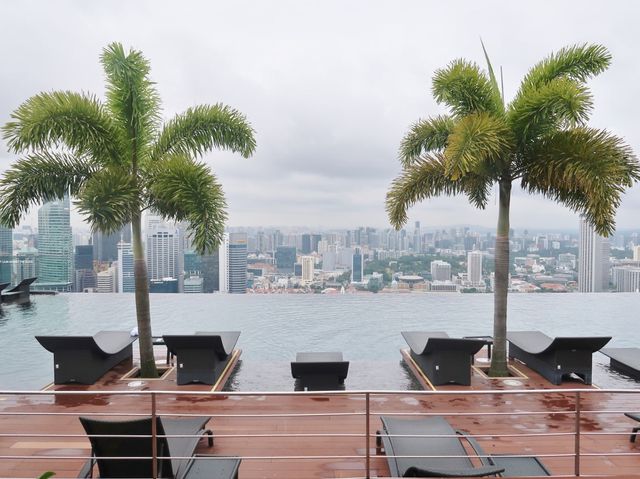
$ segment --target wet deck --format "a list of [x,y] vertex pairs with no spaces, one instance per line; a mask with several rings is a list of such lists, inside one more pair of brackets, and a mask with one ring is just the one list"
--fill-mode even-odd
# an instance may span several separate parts
[[[622,415],[623,411],[640,410],[640,394],[598,393],[596,389],[577,382],[568,382],[559,387],[553,386],[519,362],[516,367],[522,374],[519,384],[511,386],[498,379],[489,379],[474,369],[471,387],[447,386],[436,388],[451,395],[426,395],[408,391],[405,395],[378,393],[370,395],[370,430],[373,435],[379,427],[379,415],[393,413],[435,413],[446,417],[453,426],[476,434],[489,435],[478,439],[487,453],[537,454],[554,475],[574,475],[575,394],[563,390],[569,388],[582,388],[581,445],[581,471],[583,475],[636,475],[640,473],[640,445],[630,444],[628,436],[635,423]],[[302,395],[277,396],[267,395],[244,396],[224,395],[217,397],[157,395],[158,414],[186,414],[209,415],[213,417],[209,424],[216,437],[214,448],[208,448],[203,440],[196,452],[244,457],[240,470],[240,478],[340,478],[365,476],[364,457],[367,446],[371,454],[371,477],[386,477],[389,473],[384,455],[376,455],[374,436],[366,443],[365,398],[360,392],[342,396]],[[91,386],[53,386],[55,390],[97,391],[93,396],[0,396],[0,445],[0,456],[14,456],[16,459],[0,459],[0,477],[34,477],[47,470],[55,470],[57,478],[76,477],[89,452],[89,444],[77,419],[80,415],[105,414],[150,414],[151,398],[131,395],[110,396],[104,392],[137,389],[161,391],[211,391],[211,385],[176,386],[174,370],[161,380],[149,381],[132,389],[127,386],[133,379],[121,379],[128,369],[121,365],[103,377],[98,384]],[[465,394],[470,390],[504,390],[549,389],[543,394],[522,393],[515,395],[484,394],[480,395]],[[552,433],[557,435],[532,437],[521,434]],[[57,434],[72,434],[78,437],[50,437]],[[333,456],[328,458],[302,458],[298,456]],[[548,454],[564,454],[564,457],[544,457]],[[60,415],[43,416],[36,413],[55,413]],[[638,456],[620,455],[637,452]],[[52,459],[57,456],[68,456],[64,459]],[[23,434],[9,438],[8,434]],[[319,437],[305,436],[318,433]],[[605,456],[588,456],[595,453]]]

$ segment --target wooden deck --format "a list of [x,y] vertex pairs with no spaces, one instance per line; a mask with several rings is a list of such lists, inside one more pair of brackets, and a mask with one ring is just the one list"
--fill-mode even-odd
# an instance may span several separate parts
[[[514,365],[525,377],[517,378],[522,384],[508,385],[499,379],[489,379],[474,369],[471,387],[443,386],[436,389],[452,394],[427,395],[409,391],[403,394],[377,393],[370,396],[370,432],[374,435],[380,424],[379,415],[393,413],[426,413],[444,415],[454,427],[489,436],[478,439],[486,452],[538,455],[554,475],[574,475],[575,394],[565,391],[569,388],[582,389],[581,442],[581,473],[592,476],[630,476],[640,474],[640,444],[630,444],[628,435],[635,423],[623,416],[622,411],[640,411],[640,394],[604,393],[575,381],[555,387],[520,363]],[[384,455],[376,455],[374,436],[366,440],[366,401],[363,393],[333,396],[291,394],[286,396],[264,395],[245,396],[229,394],[216,396],[157,395],[158,414],[192,414],[213,416],[209,424],[216,437],[214,448],[208,448],[203,440],[197,451],[201,453],[244,457],[240,470],[240,478],[341,478],[365,476],[365,458],[366,447],[371,453],[371,477],[387,477],[389,473]],[[109,395],[109,391],[136,390],[159,391],[211,391],[211,385],[176,386],[174,370],[161,380],[149,381],[132,388],[127,385],[135,379],[121,380],[129,368],[121,364],[92,386],[52,386],[57,391],[96,391],[94,396],[0,396],[0,434],[0,456],[12,456],[16,459],[0,459],[0,477],[35,477],[48,469],[56,472],[56,478],[76,477],[89,452],[89,443],[78,420],[79,415],[105,414],[151,414],[151,396]],[[476,395],[467,391],[508,390],[548,389],[543,394],[523,393],[515,395],[488,394]],[[559,435],[531,437],[521,434],[552,433]],[[548,454],[567,454],[563,457],[544,457]],[[299,456],[331,456],[307,459]],[[51,437],[54,435],[78,435],[74,437]],[[427,390],[430,386],[418,375]],[[603,452],[606,456],[587,456]],[[5,436],[11,434],[26,435],[21,437]],[[633,457],[619,454],[638,453]],[[35,413],[58,414],[44,416]]]

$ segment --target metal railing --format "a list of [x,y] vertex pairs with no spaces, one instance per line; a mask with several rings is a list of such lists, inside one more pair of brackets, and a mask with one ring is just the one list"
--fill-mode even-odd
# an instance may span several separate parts
[[[157,429],[156,417],[189,417],[202,416],[203,412],[193,413],[176,410],[174,405],[172,412],[160,412],[158,402],[165,399],[191,397],[202,399],[208,397],[212,399],[240,397],[299,397],[347,397],[363,400],[364,406],[353,410],[331,410],[331,406],[320,412],[297,412],[296,408],[275,413],[266,413],[262,411],[237,412],[230,406],[224,408],[233,412],[217,411],[218,401],[210,401],[211,410],[204,413],[219,419],[271,419],[275,423],[284,420],[362,417],[364,423],[357,432],[307,432],[214,434],[216,440],[234,438],[256,439],[279,438],[349,438],[362,440],[364,454],[310,455],[233,455],[246,461],[351,460],[363,461],[364,478],[372,477],[372,441],[383,435],[390,437],[425,437],[434,438],[455,437],[450,435],[409,435],[372,433],[371,424],[381,416],[425,417],[438,415],[452,418],[461,417],[488,418],[507,416],[523,416],[528,417],[562,415],[573,415],[573,429],[557,432],[489,432],[482,434],[464,434],[469,438],[491,440],[522,438],[567,438],[563,446],[572,445],[571,451],[534,454],[540,458],[573,458],[573,476],[580,476],[583,472],[583,458],[638,456],[636,464],[640,472],[640,450],[616,451],[582,452],[582,439],[592,436],[614,436],[629,437],[629,430],[621,431],[631,424],[623,421],[618,431],[597,430],[599,426],[591,420],[589,430],[584,430],[583,418],[593,416],[620,415],[631,410],[640,410],[640,400],[635,407],[588,409],[589,404],[606,394],[608,399],[602,402],[609,406],[613,397],[636,395],[640,398],[640,390],[620,389],[547,389],[542,390],[494,390],[484,391],[462,390],[430,391],[363,391],[289,392],[211,392],[179,391],[0,391],[0,427],[7,417],[46,417],[51,418],[73,416],[151,418],[151,434],[126,437],[148,437],[152,439],[151,457],[122,457],[101,459],[148,459],[152,461],[154,479],[158,476],[158,460],[170,457],[158,454],[157,439],[165,437],[198,437],[193,435],[159,435]],[[470,398],[488,396],[503,398],[524,394],[528,398],[561,394],[567,404],[559,409],[548,408],[541,410],[505,410],[495,407],[490,410],[462,410],[451,408],[435,412],[418,405],[404,410],[387,410],[379,406],[372,410],[372,400],[397,396],[426,399],[453,396]],[[103,406],[87,411],[60,411],[50,405],[41,411],[32,407],[25,411],[15,401],[8,405],[1,399],[14,398],[50,397],[63,401],[71,397],[78,399],[91,396],[116,398],[131,395],[149,400],[145,409],[140,400],[136,405],[136,411],[110,411],[109,407]],[[87,438],[87,434],[6,431],[4,427],[0,428],[0,444],[7,444],[11,438],[43,438],[50,439]],[[86,460],[89,456],[65,455],[7,455],[0,455],[0,471],[10,470],[2,466],[8,463],[27,460]],[[492,455],[476,453],[463,456],[407,456],[386,454],[387,457],[406,458],[467,457],[486,460]],[[515,457],[532,457],[531,453],[509,455]],[[202,459],[197,457],[173,457],[173,459]],[[620,450],[629,441],[620,439]],[[78,404],[85,406],[92,403],[79,400]],[[91,437],[115,437],[95,435]]]

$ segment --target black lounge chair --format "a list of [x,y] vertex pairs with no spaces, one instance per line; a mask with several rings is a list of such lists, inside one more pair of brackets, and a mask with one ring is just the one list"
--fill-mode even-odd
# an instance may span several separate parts
[[610,367],[614,370],[629,376],[637,380],[640,380],[640,348],[604,348],[600,352],[610,358]]
[[471,367],[473,356],[487,343],[483,340],[473,339],[451,338],[444,332],[431,332],[409,331],[402,334],[410,348],[411,357],[429,379],[433,385],[439,385],[451,383],[456,383],[462,385],[470,385],[471,377]]
[[291,362],[291,371],[292,377],[296,379],[294,389],[297,391],[312,390],[344,390],[344,382],[347,376],[349,367],[349,361],[344,361],[343,356],[341,352],[302,352],[296,354],[296,361]]
[[[3,291],[0,295],[0,300],[7,303],[12,302],[25,302],[29,300],[30,290],[30,285],[38,279],[35,277],[24,279],[17,285],[7,291]],[[0,287],[0,292],[6,288],[4,287]]]
[[116,365],[123,361],[132,359],[132,344],[138,337],[132,337],[128,331],[101,331],[92,336],[36,336],[36,340],[46,349],[54,354],[54,384],[76,383],[85,384],[93,384],[103,375]]
[[[97,464],[100,478],[144,478],[153,477],[152,442],[150,437],[152,433],[152,417],[119,421],[108,421],[79,417],[91,443],[91,458],[82,468],[79,477],[92,477],[93,467]],[[237,479],[240,460],[235,458],[208,456],[195,456],[203,459],[194,459],[194,452],[199,441],[204,436],[208,436],[208,446],[213,447],[212,431],[204,428],[211,417],[163,418],[157,417],[156,422],[156,441],[157,475],[162,478],[193,479],[203,477]],[[162,437],[164,436],[192,436],[190,437]],[[117,459],[121,457],[141,459]]]
[[[630,436],[630,442],[634,443],[636,440],[637,435],[640,430],[640,427],[634,427]],[[625,413],[625,417],[626,416],[638,422],[640,422],[640,413],[635,412],[637,413]]]
[[[547,476],[551,474],[537,457],[488,456],[476,440],[460,430],[454,430],[443,417],[435,416],[417,419],[403,419],[395,417],[381,416],[383,430],[377,432],[376,443],[377,451],[381,451],[383,446],[386,455],[391,477],[481,477],[501,474],[506,477],[529,476]],[[463,445],[462,440],[466,440],[472,448],[480,464],[475,466]],[[412,457],[394,457],[396,456],[414,456]]]
[[553,384],[558,385],[562,382],[562,377],[573,373],[582,378],[585,384],[592,384],[592,354],[602,348],[610,341],[612,337],[561,337],[551,338],[538,331],[508,332],[507,337],[510,344],[509,349],[509,358],[518,359],[540,374]]
[[212,385],[216,383],[231,359],[233,350],[238,340],[240,332],[197,332],[191,335],[162,335],[168,352],[176,357],[177,368],[177,384],[181,385],[196,382]]

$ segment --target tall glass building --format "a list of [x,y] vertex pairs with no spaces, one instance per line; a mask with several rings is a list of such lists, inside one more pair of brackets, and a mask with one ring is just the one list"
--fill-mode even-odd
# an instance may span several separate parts
[[118,258],[117,281],[117,293],[131,293],[135,292],[134,260],[132,247],[130,243],[122,242],[118,244]]
[[247,233],[229,233],[228,260],[229,293],[246,293],[247,287]]
[[0,283],[8,283],[12,282],[13,251],[13,230],[2,226],[0,226]]
[[49,202],[43,205],[38,211],[38,279],[34,287],[38,289],[44,289],[60,291],[71,291],[73,276],[73,249],[72,232],[70,222],[70,207],[69,198],[67,195],[63,200]]

